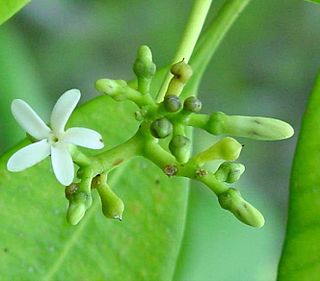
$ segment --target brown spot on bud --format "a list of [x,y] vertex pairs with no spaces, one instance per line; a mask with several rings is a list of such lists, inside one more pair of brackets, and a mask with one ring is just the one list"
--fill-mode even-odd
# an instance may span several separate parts
[[72,196],[75,194],[79,187],[77,184],[73,183],[71,184],[65,188],[65,197],[69,200],[71,200]]

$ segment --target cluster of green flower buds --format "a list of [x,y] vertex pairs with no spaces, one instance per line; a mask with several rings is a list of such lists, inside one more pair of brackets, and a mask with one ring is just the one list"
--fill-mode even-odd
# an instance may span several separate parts
[[[202,103],[196,96],[190,96],[182,100],[180,96],[186,84],[192,76],[192,68],[184,60],[172,65],[170,71],[172,76],[165,94],[164,99],[158,103],[150,91],[150,87],[156,68],[152,60],[152,55],[150,50],[146,45],[139,48],[133,69],[137,77],[137,84],[128,83],[122,80],[99,79],[96,83],[96,88],[100,93],[108,95],[117,101],[131,100],[140,108],[136,113],[136,118],[141,124],[138,132],[142,132],[146,142],[151,142],[155,151],[148,154],[142,154],[157,164],[169,175],[179,175],[199,180],[208,186],[218,197],[220,205],[225,209],[233,213],[240,221],[255,227],[261,227],[265,222],[260,212],[242,198],[239,191],[226,185],[238,181],[245,170],[244,165],[232,161],[237,160],[243,147],[238,141],[231,137],[224,137],[207,149],[191,157],[191,141],[188,136],[187,126],[200,128],[214,135],[236,136],[260,140],[279,140],[289,138],[294,134],[291,126],[283,121],[271,118],[228,115],[221,112],[217,112],[210,114],[200,114]],[[110,198],[103,201],[103,212],[108,217],[122,217],[109,209],[111,205],[123,212],[123,203],[115,199],[108,203],[116,195],[105,185],[99,192],[101,198]],[[215,160],[224,161],[215,172],[209,172],[203,167],[209,162]],[[164,138],[168,141],[158,141]],[[159,154],[159,160],[155,155]]]
[[112,191],[107,182],[107,177],[104,173],[93,178],[92,182],[88,181],[77,183],[73,183],[65,188],[65,195],[69,203],[67,214],[67,220],[70,224],[74,225],[78,224],[85,214],[86,210],[92,205],[91,189],[97,189],[99,195],[101,200],[102,206],[102,211],[104,215],[108,218],[122,220],[122,216],[124,209],[124,205],[122,200]]

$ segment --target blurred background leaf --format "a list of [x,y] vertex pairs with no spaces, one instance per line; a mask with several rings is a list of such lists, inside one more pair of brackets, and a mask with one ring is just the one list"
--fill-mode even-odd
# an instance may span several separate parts
[[31,0],[0,0],[0,25],[11,17],[28,3]]
[[[162,1],[151,0],[119,1],[65,1],[35,0],[5,25],[12,29],[23,42],[35,64],[43,95],[51,106],[58,96],[67,89],[77,87],[83,92],[84,100],[97,95],[92,85],[97,78],[131,79],[133,75],[130,68],[139,45],[148,44],[151,48],[158,67],[166,65],[175,52],[192,4],[192,0]],[[220,110],[230,114],[274,116],[290,122],[299,132],[299,121],[320,60],[320,30],[314,27],[320,25],[320,12],[313,4],[298,0],[271,1],[252,1],[230,32],[214,57],[205,75],[200,91],[205,113]],[[288,181],[295,140],[272,143],[242,140],[245,146],[240,159],[246,166],[246,173],[237,186],[245,196],[265,214],[266,224],[262,230],[256,230],[242,225],[226,212],[217,207],[215,197],[202,186],[193,186],[190,195],[186,231],[175,276],[175,280],[192,281],[204,280],[227,281],[241,280],[252,281],[269,281],[275,279],[285,229]],[[213,137],[196,131],[197,150],[206,147],[214,141]],[[223,1],[216,0],[208,17],[213,17]],[[1,127],[11,118],[9,112],[1,115]],[[65,203],[60,190],[54,196],[60,205]],[[94,241],[85,240],[93,248],[99,247]],[[59,214],[56,219],[64,220],[63,215]],[[14,97],[18,92],[5,93]],[[1,133],[0,138],[4,139],[5,135]],[[0,205],[5,198],[0,198]]]
[[8,25],[0,27],[0,82],[1,80],[0,94],[1,98],[0,107],[1,112],[0,117],[0,128],[1,132],[5,132],[0,139],[1,151],[3,151],[24,137],[24,132],[16,125],[16,121],[11,116],[10,106],[11,102],[14,98],[21,98],[31,103],[34,107],[39,108],[40,115],[45,115],[48,111],[49,103],[45,94],[42,81],[39,76],[39,69],[37,69],[36,62],[33,57],[28,48],[25,41],[16,29]]

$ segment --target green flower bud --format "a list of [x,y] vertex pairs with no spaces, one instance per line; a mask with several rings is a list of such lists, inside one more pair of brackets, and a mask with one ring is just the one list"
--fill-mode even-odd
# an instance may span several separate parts
[[202,102],[197,98],[193,96],[189,96],[184,102],[184,109],[188,111],[196,113],[200,111],[202,107]]
[[144,45],[139,48],[136,59],[133,66],[133,70],[137,77],[141,78],[145,78],[149,79],[150,78],[155,74],[156,70],[156,66],[153,62],[152,59],[152,55],[151,51],[148,46]]
[[213,145],[208,149],[200,153],[194,157],[194,161],[200,165],[202,165],[209,161],[216,160],[222,160],[231,161],[235,160],[239,157],[242,147],[242,145],[234,139],[229,137],[226,137],[219,141]]
[[291,137],[294,133],[293,128],[287,123],[278,119],[262,117],[257,117],[241,116],[233,115],[229,116],[221,112],[216,112],[211,115],[207,123],[204,128],[209,132],[216,135],[229,135],[249,138],[259,140],[280,140],[285,139]]
[[69,207],[67,213],[67,221],[72,225],[77,225],[81,220],[84,216],[86,211],[86,206],[84,203],[80,202],[78,203],[70,202]]
[[172,95],[179,96],[181,93],[185,85],[192,75],[192,70],[191,66],[190,66],[183,61],[182,61],[175,64],[171,67],[171,72],[174,76],[171,80],[169,84],[168,88],[166,92],[166,96]]
[[172,123],[166,118],[160,118],[162,119],[158,119],[153,122],[150,127],[150,130],[153,136],[157,138],[164,138],[171,134],[171,133],[173,129]]
[[191,147],[191,142],[187,137],[180,135],[178,135],[173,137],[169,144],[169,148],[171,152],[176,158],[178,162],[182,163],[186,163],[189,159]]
[[103,214],[108,218],[122,220],[122,216],[124,209],[124,205],[122,200],[112,191],[108,185],[104,184],[103,185],[99,185],[97,188],[101,199],[102,207]]
[[176,112],[180,109],[182,105],[179,97],[174,95],[167,95],[169,96],[165,96],[164,101],[164,105],[165,109],[169,112]]
[[173,65],[172,66],[170,70],[171,72],[177,80],[184,84],[191,78],[193,72],[191,66],[184,62],[184,60],[181,61]]
[[71,184],[70,186],[66,187],[65,192],[66,197],[69,201],[69,205],[67,213],[67,220],[70,224],[74,225],[78,224],[83,217],[85,213],[86,209],[87,209],[91,206],[92,202],[92,197],[90,193],[87,193],[82,191],[78,191],[80,187],[76,184]]
[[242,198],[240,192],[235,189],[231,188],[217,196],[221,207],[231,212],[242,222],[248,225],[259,228],[263,226],[265,221],[263,215],[259,211],[246,201]]
[[100,79],[96,81],[95,86],[98,91],[102,94],[105,94],[111,96],[114,100],[118,101],[122,101],[126,99],[127,99],[127,92],[129,87],[128,86],[126,82],[127,81],[121,80]]
[[240,176],[242,175],[245,170],[245,166],[243,164],[231,162],[225,162],[221,164],[215,174],[216,179],[222,182],[233,183],[239,180]]

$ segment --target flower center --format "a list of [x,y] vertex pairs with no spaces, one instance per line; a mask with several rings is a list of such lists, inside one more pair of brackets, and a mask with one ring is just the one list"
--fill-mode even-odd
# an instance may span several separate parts
[[61,139],[59,136],[51,134],[49,138],[48,137],[48,141],[50,145],[54,145],[58,143]]

